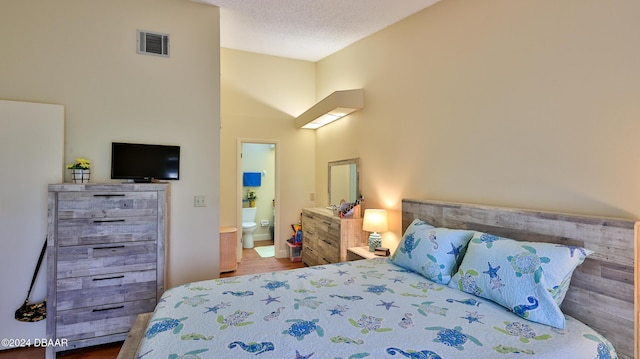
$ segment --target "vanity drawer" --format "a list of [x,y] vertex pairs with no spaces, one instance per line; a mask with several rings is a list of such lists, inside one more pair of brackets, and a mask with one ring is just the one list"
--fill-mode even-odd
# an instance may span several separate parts
[[333,218],[327,217],[319,217],[315,219],[315,232],[324,234],[337,230],[339,234],[340,223],[339,219],[334,220]]
[[314,249],[316,250],[317,254],[324,262],[331,263],[340,262],[340,252],[341,244],[339,234],[340,233],[339,226],[334,225],[330,222],[326,221],[316,232],[317,239],[314,243]]
[[329,239],[323,237],[319,237],[321,238],[316,242],[316,248],[319,256],[325,261],[329,263],[335,263],[340,262],[340,247],[338,242],[329,240]]
[[303,231],[305,231],[314,232],[316,228],[316,224],[317,220],[316,217],[311,214],[310,214],[305,211],[303,211],[302,222],[302,227]]
[[117,273],[61,279],[57,280],[58,291],[57,300],[57,310],[67,310],[75,308],[104,305],[112,303],[117,303],[134,301],[144,299],[156,298],[156,270],[149,270],[147,271],[141,271]]
[[303,222],[303,241],[314,242],[318,237],[315,228],[309,228],[309,226],[305,226],[307,222]]
[[339,261],[339,251],[333,249],[328,251],[321,246],[316,246],[312,247],[303,245],[302,254],[302,261],[309,266],[319,265],[326,264],[335,263]]
[[[334,263],[346,260],[346,248],[356,243],[360,246],[361,239],[360,235],[362,224],[362,219],[344,219],[336,216],[329,210],[322,208],[311,208],[307,209],[303,209],[302,216],[303,242],[302,255],[302,259],[305,264],[311,266],[321,264]],[[359,228],[358,232],[353,230]]]
[[313,241],[305,241],[303,238],[302,253],[302,261],[306,264],[310,266],[322,264],[326,264],[339,262],[340,256],[339,247],[334,243],[320,239]]
[[155,241],[157,238],[157,230],[158,222],[156,216],[130,217],[123,217],[82,218],[74,219],[67,219],[58,221],[57,230],[57,245],[64,246],[117,243],[135,241]]
[[158,259],[157,246],[155,241],[143,241],[139,242],[131,242],[101,245],[89,245],[62,247],[57,247],[57,280],[65,278],[98,275],[103,275],[131,271],[152,270],[156,269]]
[[338,242],[340,234],[340,222],[339,218],[328,217],[318,214],[310,214],[306,212],[303,212],[303,232],[307,235],[311,235],[315,238],[332,237],[331,240]]
[[131,328],[138,314],[153,311],[155,306],[155,298],[143,300],[106,305],[88,307],[69,310],[57,311],[56,320],[56,334],[57,338],[66,338],[69,342],[121,333],[127,333]]
[[326,264],[329,263],[320,257],[320,252],[313,247],[307,244],[304,244],[304,240],[303,242],[302,249],[301,253],[302,261],[305,264],[309,266],[313,266],[321,264]]
[[315,244],[318,237],[317,232],[317,219],[313,216],[309,214],[303,212],[302,224],[303,238],[303,242],[309,244]]
[[324,243],[325,245],[339,247],[340,245],[340,226],[335,227],[328,227],[322,228],[316,231],[316,235],[318,239],[318,241]]
[[85,191],[83,192],[61,192],[58,194],[57,209],[57,215],[59,220],[75,218],[99,218],[153,216],[157,216],[158,204],[158,194],[154,191],[128,192],[101,192]]

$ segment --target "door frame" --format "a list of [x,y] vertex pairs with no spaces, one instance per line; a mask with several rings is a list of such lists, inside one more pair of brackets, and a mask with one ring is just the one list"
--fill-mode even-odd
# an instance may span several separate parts
[[[243,190],[242,179],[243,167],[242,148],[244,143],[263,144],[269,144],[274,145],[275,156],[274,172],[275,170],[274,186],[275,184],[274,195],[275,204],[274,207],[274,234],[275,258],[285,258],[278,255],[287,252],[282,250],[283,242],[280,235],[280,210],[278,210],[280,202],[280,144],[279,140],[269,139],[243,138],[237,138],[237,152],[236,195],[236,203],[237,207],[236,218],[237,227],[239,230],[240,239],[242,234],[242,208]],[[242,241],[239,239],[237,248],[238,258],[242,259]]]

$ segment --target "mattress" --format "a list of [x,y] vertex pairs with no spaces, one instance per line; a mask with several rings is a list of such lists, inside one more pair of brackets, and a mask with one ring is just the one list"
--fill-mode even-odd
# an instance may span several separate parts
[[145,332],[137,354],[137,358],[366,358],[408,357],[413,358],[501,358],[527,357],[546,358],[617,358],[615,349],[605,338],[581,322],[567,316],[565,329],[559,329],[526,320],[492,302],[428,280],[420,275],[397,266],[385,258],[375,258],[292,270],[195,282],[170,289],[164,293]]

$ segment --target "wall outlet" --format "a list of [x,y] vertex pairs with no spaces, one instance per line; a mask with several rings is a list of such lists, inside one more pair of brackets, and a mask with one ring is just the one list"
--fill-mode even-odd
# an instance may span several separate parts
[[206,207],[206,196],[202,195],[198,195],[194,196],[194,207]]
[[313,201],[314,199],[315,201],[315,193],[310,193],[309,198],[309,200]]

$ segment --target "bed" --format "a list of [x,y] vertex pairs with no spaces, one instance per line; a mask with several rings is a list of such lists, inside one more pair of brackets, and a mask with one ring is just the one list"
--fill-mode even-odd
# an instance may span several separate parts
[[[153,314],[139,317],[118,358],[254,358],[377,358],[398,357],[421,358],[491,358],[525,356],[540,358],[632,358],[634,353],[634,221],[431,201],[403,200],[402,211],[404,235],[394,258],[377,258],[277,272],[189,283],[166,291]],[[449,253],[456,263],[451,267],[435,251],[423,256],[417,249],[425,243],[431,251],[437,245],[441,253]],[[527,282],[527,293],[512,293],[511,280]],[[518,255],[502,256],[501,247],[510,245],[521,249]],[[570,270],[559,278],[551,278],[565,269],[550,266],[555,263],[570,263]],[[411,267],[419,257],[428,258],[418,267]],[[474,260],[481,263],[482,269],[474,268]]]

